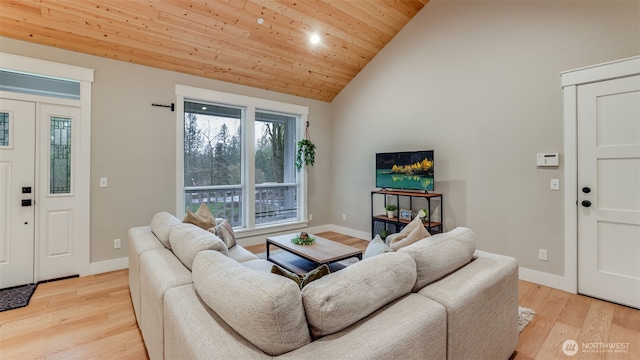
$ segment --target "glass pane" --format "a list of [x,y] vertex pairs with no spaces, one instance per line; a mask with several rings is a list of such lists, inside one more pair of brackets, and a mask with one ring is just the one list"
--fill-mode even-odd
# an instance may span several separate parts
[[259,111],[261,112],[256,112],[255,133],[256,138],[255,149],[255,171],[256,193],[255,215],[256,224],[263,224],[298,218],[297,197],[297,185],[289,185],[296,182],[295,159],[295,126],[297,118],[293,116]]
[[242,215],[241,158],[241,121],[243,114],[242,109],[217,105],[191,102],[185,102],[184,135],[184,166],[185,206],[195,211],[200,203],[208,203],[215,217],[228,219],[233,226],[242,226]]
[[50,155],[51,159],[50,168],[50,194],[69,194],[71,187],[71,118],[51,117],[50,121],[50,135],[51,139],[50,146]]
[[9,114],[4,112],[0,112],[0,146],[9,146]]
[[48,96],[76,100],[80,99],[80,83],[76,81],[61,79],[26,73],[4,70],[0,70],[0,90],[13,92]]

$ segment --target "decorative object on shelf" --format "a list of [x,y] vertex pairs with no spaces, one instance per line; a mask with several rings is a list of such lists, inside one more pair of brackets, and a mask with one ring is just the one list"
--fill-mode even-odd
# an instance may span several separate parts
[[309,121],[307,121],[306,126],[304,139],[297,142],[297,156],[296,160],[295,165],[298,171],[302,170],[303,165],[308,165],[313,166],[315,162],[315,145],[310,140],[308,129],[309,127]]
[[[387,214],[386,209],[386,205],[382,213],[377,210],[381,204],[388,205],[394,204],[396,210],[401,204],[403,209],[412,209],[412,219],[418,219],[431,235],[444,232],[442,208],[442,201],[443,195],[439,193],[429,192],[404,191],[396,190],[373,190],[371,194],[371,236],[375,237],[382,229],[386,229],[390,234],[397,233],[407,225],[408,221],[400,219],[397,214]],[[421,204],[417,206],[416,201],[426,201],[426,206]],[[389,240],[390,235],[386,240]]]
[[422,209],[418,212],[417,216],[420,217],[423,222],[428,220],[429,214],[429,210],[425,208],[423,209]]
[[315,239],[311,237],[305,232],[301,232],[300,235],[292,239],[291,242],[298,245],[311,245],[315,243]]
[[405,209],[400,209],[399,212],[399,218],[400,220],[411,221],[411,210]]
[[397,206],[393,204],[390,204],[385,207],[385,208],[387,212],[387,216],[390,218],[394,218],[395,216],[395,209],[396,211],[398,207]]

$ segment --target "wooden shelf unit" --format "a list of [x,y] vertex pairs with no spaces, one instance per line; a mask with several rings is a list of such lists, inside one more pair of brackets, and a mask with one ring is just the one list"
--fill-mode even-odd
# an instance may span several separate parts
[[[413,206],[413,198],[423,198],[427,200],[427,206],[429,213],[426,221],[423,221],[423,225],[431,234],[440,233],[444,231],[442,220],[443,214],[442,194],[436,193],[417,192],[396,190],[375,190],[371,192],[371,211],[372,223],[371,227],[372,237],[376,236],[376,223],[383,223],[385,230],[388,224],[394,225],[394,233],[399,231],[412,220],[400,220],[399,216],[400,206],[400,198],[408,198],[409,205],[408,210],[414,211]],[[384,196],[384,206],[386,207],[389,196],[395,196],[396,202],[390,202],[398,205],[398,216],[390,219],[386,214],[378,215],[374,214],[374,196]],[[436,198],[440,200],[439,213],[439,221],[432,220],[433,210],[431,200]]]

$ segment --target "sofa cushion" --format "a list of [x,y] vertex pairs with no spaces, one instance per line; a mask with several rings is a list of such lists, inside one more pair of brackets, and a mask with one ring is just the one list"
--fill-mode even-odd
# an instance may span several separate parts
[[208,230],[217,236],[224,241],[228,249],[233,248],[236,244],[236,239],[235,234],[233,228],[229,222],[225,219],[220,223],[209,229]]
[[171,247],[169,237],[171,230],[176,226],[182,224],[180,220],[171,214],[167,212],[159,212],[155,214],[151,221],[151,230],[154,234],[166,248],[170,249]]
[[476,247],[476,237],[474,232],[468,228],[458,227],[449,232],[435,235],[406,247],[399,250],[399,251],[410,255],[416,261],[417,279],[413,289],[414,293],[430,283],[435,281],[447,275],[470,262]]
[[328,275],[305,286],[302,291],[302,296],[307,318],[312,334],[316,338],[337,332],[353,324],[367,316],[386,304],[410,292],[416,278],[416,264],[410,256],[400,253],[386,253],[361,261],[342,270]]
[[[272,270],[273,263],[264,259],[253,259],[255,260],[244,261],[246,262],[241,262],[242,265],[251,269],[267,273],[271,273],[271,268]],[[233,259],[234,258],[230,256],[230,258],[232,258]]]
[[170,234],[170,240],[172,251],[181,262],[191,271],[193,262],[198,252],[205,250],[216,250],[228,256],[228,250],[222,240],[210,232],[200,228],[191,224],[182,224],[173,228]]
[[201,203],[199,207],[195,213],[191,211],[191,209],[187,208],[185,216],[182,222],[192,224],[206,230],[211,228],[217,225],[216,220],[207,204]]
[[240,245],[238,245],[229,249],[229,257],[238,262],[241,263],[258,259],[258,257],[257,256]]
[[368,245],[363,256],[363,260],[383,253],[390,252],[394,251],[381,239],[380,235],[376,235],[376,236]]
[[396,251],[403,247],[410,245],[418,241],[430,236],[429,232],[425,229],[420,218],[416,216],[413,221],[406,225],[399,233],[390,235],[387,238],[387,243],[391,249]]
[[193,274],[193,283],[199,295],[207,305],[238,333],[264,352],[270,355],[279,355],[303,346],[310,342],[310,338],[299,288],[295,283],[283,277],[251,269],[215,251],[204,251],[198,254],[194,262]]

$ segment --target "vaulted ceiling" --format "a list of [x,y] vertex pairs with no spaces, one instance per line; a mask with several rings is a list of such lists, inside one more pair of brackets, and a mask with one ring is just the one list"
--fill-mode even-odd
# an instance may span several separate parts
[[[132,0],[0,0],[0,35],[26,41],[138,64],[159,68],[330,102],[371,60],[429,0]],[[309,39],[313,33],[320,35],[320,43],[313,45]]]

